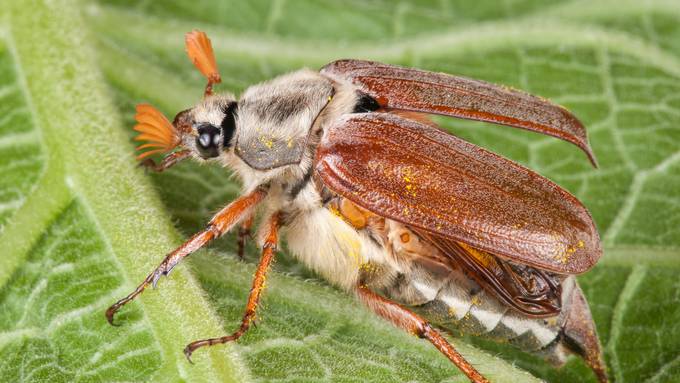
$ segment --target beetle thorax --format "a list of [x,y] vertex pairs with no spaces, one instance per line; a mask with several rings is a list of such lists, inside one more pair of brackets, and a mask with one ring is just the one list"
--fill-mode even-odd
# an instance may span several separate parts
[[235,146],[235,154],[249,166],[257,170],[269,170],[288,165],[300,163],[309,141],[311,132],[316,119],[333,96],[333,85],[317,73],[306,70],[301,70],[249,88],[244,93],[241,98],[236,119],[237,131]]
[[246,90],[239,101],[236,116],[236,134],[233,151],[224,157],[225,164],[235,170],[242,180],[246,189],[266,183],[277,184],[288,191],[288,200],[292,194],[297,195],[310,180],[316,147],[323,133],[325,125],[335,120],[341,115],[352,111],[357,98],[355,88],[348,84],[338,84],[319,74],[305,69],[278,77],[270,81],[253,86]]

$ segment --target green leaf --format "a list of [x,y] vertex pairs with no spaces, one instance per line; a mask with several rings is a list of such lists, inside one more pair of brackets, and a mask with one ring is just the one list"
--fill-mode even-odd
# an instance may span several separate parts
[[[79,11],[69,2],[14,2],[0,11],[0,273],[0,381],[320,381],[359,382],[406,381],[437,382],[466,381],[453,367],[427,344],[402,333],[366,312],[350,297],[309,278],[315,277],[283,254],[269,283],[258,325],[237,344],[197,351],[194,366],[184,361],[181,349],[192,340],[232,332],[240,320],[254,266],[233,260],[233,236],[228,236],[184,265],[120,314],[121,327],[109,328],[102,315],[107,306],[133,288],[184,237],[202,228],[212,212],[235,197],[239,190],[225,169],[186,163],[160,175],[144,175],[133,163],[132,118],[135,102],[152,102],[170,115],[197,102],[204,82],[184,54],[183,33],[195,28],[206,30],[213,41],[224,82],[218,89],[240,92],[249,85],[303,66],[315,68],[340,57],[366,58],[474,77],[519,88],[564,104],[584,121],[601,168],[591,169],[582,153],[563,142],[522,131],[450,119],[437,119],[443,126],[466,139],[528,165],[575,193],[592,212],[605,243],[605,256],[597,267],[579,278],[592,308],[612,378],[617,382],[670,382],[680,380],[680,161],[680,10],[675,1],[549,1],[515,0],[505,3],[453,1],[388,2],[272,1],[227,2],[208,0],[149,2],[102,0]],[[581,360],[573,359],[560,371],[516,350],[471,338],[453,341],[492,381],[533,381],[528,373],[553,382],[595,381]],[[251,246],[246,259],[254,261],[259,253]]]
[[[89,381],[93,380],[216,381],[236,381],[234,355],[227,349],[217,350],[204,358],[189,371],[181,351],[186,341],[176,334],[198,337],[202,331],[220,331],[221,323],[192,276],[183,269],[165,283],[154,300],[144,298],[120,318],[130,325],[113,329],[104,321],[103,310],[140,280],[155,261],[159,250],[178,245],[179,241],[146,179],[136,169],[115,110],[107,99],[104,79],[96,68],[90,35],[83,23],[78,8],[65,2],[16,2],[2,7],[0,30],[0,50],[3,85],[22,119],[2,119],[2,136],[18,155],[3,158],[11,169],[32,161],[38,165],[24,177],[13,177],[15,184],[2,185],[3,195],[16,194],[18,203],[0,235],[1,260],[0,381]],[[14,131],[34,132],[34,143],[25,144],[23,136]],[[201,325],[188,327],[183,321]]]

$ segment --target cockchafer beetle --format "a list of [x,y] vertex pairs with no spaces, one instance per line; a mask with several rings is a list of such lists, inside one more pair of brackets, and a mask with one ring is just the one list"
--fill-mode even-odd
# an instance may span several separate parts
[[[257,233],[262,253],[240,327],[232,335],[192,342],[183,350],[188,359],[197,348],[237,340],[251,325],[262,293],[265,276],[273,260],[281,229],[292,254],[333,284],[353,293],[374,312],[405,330],[429,341],[474,382],[487,381],[441,334],[437,327],[506,341],[560,365],[570,353],[582,357],[602,383],[608,381],[602,351],[588,305],[574,276],[590,269],[602,255],[600,239],[590,214],[576,198],[549,180],[524,167],[438,129],[424,114],[437,114],[521,128],[563,139],[580,147],[596,167],[583,125],[566,109],[526,93],[472,79],[361,60],[339,60],[326,65],[319,72],[303,69],[248,88],[238,100],[231,94],[213,94],[212,86],[221,81],[209,38],[201,31],[186,34],[187,54],[208,81],[202,103],[177,114],[172,123],[151,105],[138,105],[135,130],[141,133],[135,140],[148,141],[137,149],[153,149],[137,156],[149,168],[160,172],[187,158],[215,162],[233,170],[243,184],[243,195],[218,212],[205,228],[169,254],[135,291],[109,308],[105,315],[112,324],[115,312],[169,272],[183,258],[240,224],[239,256],[256,212],[262,223]],[[171,152],[158,165],[147,157],[154,153]]]

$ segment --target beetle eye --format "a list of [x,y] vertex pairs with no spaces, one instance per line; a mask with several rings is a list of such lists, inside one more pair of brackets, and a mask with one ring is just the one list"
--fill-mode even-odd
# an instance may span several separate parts
[[204,158],[210,158],[217,157],[219,153],[220,135],[220,129],[210,124],[202,124],[197,128],[198,136],[196,139],[196,146],[200,154]]

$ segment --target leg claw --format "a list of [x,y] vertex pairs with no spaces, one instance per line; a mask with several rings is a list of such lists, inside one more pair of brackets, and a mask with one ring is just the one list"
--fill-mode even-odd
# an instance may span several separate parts
[[161,277],[168,274],[168,271],[165,270],[165,267],[159,267],[159,268],[155,270],[151,282],[153,289],[156,289],[157,285],[158,282]]
[[116,327],[120,326],[120,324],[114,323],[114,316],[118,309],[115,305],[108,308],[105,314],[108,322],[111,326],[115,326]]
[[185,347],[184,351],[183,351],[185,356],[189,362],[190,364],[194,364],[191,358],[191,356],[193,352],[191,349],[191,345],[189,345]]

